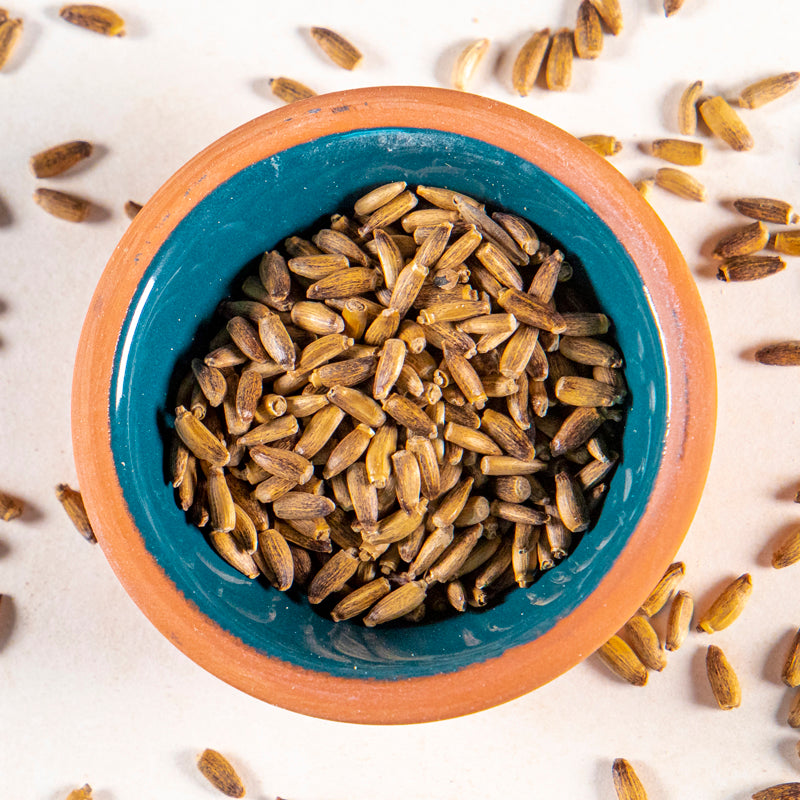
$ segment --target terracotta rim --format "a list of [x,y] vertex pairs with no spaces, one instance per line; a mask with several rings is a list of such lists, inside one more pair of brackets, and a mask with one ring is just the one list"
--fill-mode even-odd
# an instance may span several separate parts
[[[208,147],[177,172],[139,213],[113,254],[95,292],[82,331],[74,374],[72,406],[73,441],[79,481],[101,546],[127,592],[162,633],[193,660],[228,683],[266,702],[313,716],[343,721],[374,723],[410,723],[455,717],[500,704],[546,683],[590,654],[624,623],[653,586],[677,550],[694,515],[704,485],[713,443],[716,408],[716,377],[708,325],[694,282],[677,247],[657,216],[623,175],[567,133],[515,107],[465,93],[416,87],[381,87],[341,92],[313,98],[270,113],[240,127]],[[214,623],[181,594],[146,549],[129,513],[116,474],[110,440],[108,399],[116,344],[132,297],[143,272],[173,229],[205,195],[250,163],[321,136],[358,129],[395,126],[448,131],[486,141],[536,164],[574,191],[608,224],[638,267],[649,289],[665,352],[668,383],[669,433],[648,506],[630,541],[596,590],[570,615],[534,641],[454,673],[389,681],[346,679],[307,670],[253,651]]]

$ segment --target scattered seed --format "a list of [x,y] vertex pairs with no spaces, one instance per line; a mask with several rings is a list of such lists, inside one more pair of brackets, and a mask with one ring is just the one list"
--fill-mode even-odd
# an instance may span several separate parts
[[773,786],[760,791],[752,795],[752,800],[800,800],[800,782],[793,782],[789,783],[785,783]]
[[756,351],[755,356],[755,360],[760,363],[768,365],[783,366],[796,366],[800,365],[800,341],[795,340],[777,343],[765,346]]
[[127,200],[124,206],[124,211],[126,215],[129,219],[133,220],[142,209],[143,205],[131,200]]
[[784,568],[800,561],[800,529],[796,529],[789,533],[773,553],[772,558],[772,566],[777,569]]
[[691,136],[695,134],[697,127],[697,104],[703,89],[703,81],[695,81],[686,88],[682,94],[679,102],[678,115],[678,128],[681,134],[687,136]]
[[57,498],[61,504],[75,527],[87,541],[94,543],[97,541],[87,514],[80,492],[73,490],[68,484],[58,484],[55,489]]
[[602,20],[612,35],[617,35],[623,30],[623,18],[621,6],[618,0],[590,0],[598,12]]
[[0,491],[0,519],[6,521],[10,521],[19,517],[24,512],[24,503],[17,498],[4,492]]
[[21,35],[23,28],[23,19],[5,19],[0,24],[0,70],[2,70],[12,54]]
[[739,97],[739,103],[741,107],[752,109],[760,107],[781,97],[793,90],[800,82],[800,72],[790,72],[769,77],[751,84],[742,91]]
[[631,647],[642,662],[649,669],[659,671],[663,670],[666,665],[666,658],[657,634],[648,620],[645,616],[637,614],[626,623],[624,630],[630,641]]
[[701,165],[704,160],[704,147],[702,143],[677,139],[659,139],[652,142],[651,151],[654,156],[678,165],[687,166],[694,166]]
[[738,229],[720,239],[713,252],[713,257],[722,259],[752,254],[765,247],[769,238],[768,228],[760,221],[751,224]]
[[125,24],[123,19],[116,13],[110,9],[98,5],[84,4],[71,4],[61,8],[59,16],[68,22],[94,32],[108,36],[125,36]]
[[584,0],[579,7],[574,35],[575,50],[580,59],[595,59],[601,54],[603,46],[603,34],[600,16],[597,10],[590,0]]
[[615,635],[599,648],[597,654],[604,664],[619,677],[631,684],[638,686],[644,686],[647,682],[648,673],[646,668],[628,644],[618,636]]
[[71,791],[65,800],[92,800],[92,787],[88,784],[87,784],[77,789]]
[[734,109],[720,96],[715,96],[706,99],[699,103],[698,109],[704,121],[712,133],[734,150],[741,151],[752,149],[754,142],[750,133]]
[[780,224],[794,224],[800,221],[800,215],[794,213],[792,206],[784,201],[767,198],[753,197],[755,198],[740,198],[733,202],[735,209],[744,215],[758,220]]
[[672,651],[679,649],[688,634],[691,624],[694,606],[693,599],[687,591],[679,591],[673,599],[668,618],[665,642],[665,649]]
[[663,0],[663,5],[666,18],[669,17],[676,13],[680,10],[684,3],[684,0]]
[[[622,143],[613,136],[597,134],[598,135],[590,135],[579,137],[581,141],[602,156],[608,157],[617,154],[622,148]],[[588,5],[590,8],[594,8],[588,2],[588,0],[584,0],[584,5]]]
[[571,84],[574,42],[574,33],[565,27],[556,31],[553,35],[551,41],[545,69],[545,81],[548,89],[558,91],[567,90]]
[[675,562],[669,566],[662,577],[645,602],[641,605],[641,612],[650,617],[654,616],[666,603],[672,595],[675,589],[682,579],[685,573],[685,564],[682,562]]
[[228,796],[238,798],[244,797],[245,793],[244,785],[233,767],[228,760],[217,751],[210,749],[205,749],[196,762],[200,771],[214,787]]
[[656,171],[655,180],[656,185],[680,197],[694,201],[703,202],[707,201],[707,192],[703,184],[691,175],[681,170],[673,168],[661,168]]
[[40,152],[31,157],[30,166],[36,178],[48,178],[60,175],[91,155],[93,151],[93,145],[86,141],[77,140],[60,144]]
[[630,763],[626,760],[621,758],[615,760],[612,767],[612,773],[615,789],[617,794],[618,800],[647,800],[647,794],[642,784]]
[[790,687],[796,687],[800,686],[800,630],[798,630],[793,640],[782,671],[782,679],[785,684]]
[[741,687],[737,676],[721,649],[714,645],[710,645],[707,651],[706,664],[708,679],[716,701],[722,710],[729,710],[739,707],[741,703]]
[[745,573],[727,586],[714,601],[707,611],[700,617],[697,627],[698,632],[713,633],[727,628],[742,612],[752,591],[752,580],[750,575]]
[[91,210],[91,203],[87,200],[71,194],[55,190],[40,188],[33,194],[33,199],[39,206],[52,215],[61,219],[72,222],[84,222],[88,217]]
[[321,27],[312,27],[310,33],[320,47],[336,65],[348,70],[352,70],[358,66],[363,58],[362,53],[351,43],[341,35],[330,29]]
[[748,255],[730,258],[723,261],[718,270],[717,278],[727,282],[737,282],[763,279],[783,270],[786,265],[782,258],[775,256],[767,256]]
[[800,255],[800,231],[795,230],[789,231],[780,231],[775,233],[771,239],[770,245],[772,249],[783,254],[794,255]]
[[465,91],[479,65],[485,56],[488,50],[490,42],[486,37],[475,41],[466,46],[459,54],[454,65],[452,79],[453,87],[458,90]]
[[290,103],[315,96],[316,92],[300,82],[283,76],[270,79],[270,89],[275,96],[286,103]]
[[534,86],[550,41],[550,31],[548,27],[532,34],[519,51],[512,68],[512,84],[515,91],[521,96],[527,96]]

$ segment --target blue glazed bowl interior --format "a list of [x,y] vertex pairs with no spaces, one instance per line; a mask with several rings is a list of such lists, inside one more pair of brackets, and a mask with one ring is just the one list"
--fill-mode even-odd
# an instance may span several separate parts
[[[286,150],[242,170],[207,196],[180,222],[149,265],[133,299],[117,347],[109,399],[112,449],[123,494],[147,549],[185,597],[245,645],[298,666],[339,676],[390,680],[451,672],[534,640],[575,609],[595,589],[625,545],[645,508],[660,461],[667,416],[664,355],[647,293],[636,267],[609,228],[577,195],[533,164],[479,140],[433,130],[386,128],[336,134]],[[207,326],[220,300],[238,292],[244,267],[260,254],[333,212],[347,209],[368,188],[400,178],[410,184],[443,185],[528,218],[549,241],[559,245],[614,324],[613,333],[625,358],[630,400],[622,446],[623,457],[612,480],[598,524],[584,536],[572,554],[527,589],[514,589],[495,607],[413,627],[365,628],[356,622],[333,623],[315,612],[300,594],[278,592],[261,581],[249,581],[222,561],[177,507],[164,472],[164,442],[174,398],[174,375],[203,349],[213,331]]]

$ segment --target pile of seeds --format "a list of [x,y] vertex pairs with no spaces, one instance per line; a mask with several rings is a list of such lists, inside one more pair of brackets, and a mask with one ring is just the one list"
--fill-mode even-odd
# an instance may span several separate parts
[[261,259],[257,273],[243,281],[244,299],[225,300],[219,310],[225,322],[203,359],[195,358],[178,392],[170,475],[180,504],[222,557],[251,579],[263,574],[279,590],[302,586],[312,604],[324,602],[336,621],[363,615],[368,627],[404,616],[483,606],[514,584],[525,587],[572,549],[602,497],[616,461],[625,387],[619,352],[603,339],[611,324],[566,283],[573,269],[518,216],[497,212],[490,215],[476,200],[443,188],[419,186],[414,193],[401,181],[375,188],[356,202],[352,219],[337,213],[309,239],[293,236]]

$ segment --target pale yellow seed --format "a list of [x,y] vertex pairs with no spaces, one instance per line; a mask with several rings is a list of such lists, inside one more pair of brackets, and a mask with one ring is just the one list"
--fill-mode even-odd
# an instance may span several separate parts
[[84,538],[93,543],[97,541],[86,511],[81,493],[73,489],[66,484],[60,484],[56,486],[56,494],[57,498],[75,527]]
[[665,641],[665,649],[672,651],[677,650],[685,640],[690,628],[694,607],[693,599],[687,591],[679,591],[673,600],[669,612]]
[[742,91],[739,97],[739,105],[745,108],[753,109],[775,100],[795,89],[800,81],[800,72],[790,72],[769,77],[751,84]]
[[579,137],[582,142],[599,154],[605,157],[614,155],[622,150],[622,143],[614,137],[609,135],[596,134]]
[[666,665],[666,658],[657,634],[648,620],[645,616],[637,614],[629,620],[624,629],[628,636],[633,650],[648,669],[659,671],[663,670]]
[[678,111],[678,129],[682,135],[691,136],[695,134],[697,127],[697,103],[703,89],[703,81],[695,81],[686,88],[682,94],[679,102]]
[[459,54],[454,65],[452,77],[453,88],[464,92],[472,79],[479,65],[485,56],[488,50],[490,42],[489,38],[483,38],[475,41],[466,46]]
[[617,35],[623,30],[623,18],[621,6],[619,0],[591,0],[592,4],[597,10],[600,16],[612,35]]
[[683,171],[673,168],[662,168],[656,171],[655,180],[656,185],[682,198],[704,203],[707,199],[707,192],[703,184],[691,175]]
[[2,70],[14,50],[23,30],[23,21],[20,19],[6,19],[0,23],[0,70]]
[[6,521],[10,521],[17,518],[23,513],[24,507],[24,503],[20,500],[4,492],[0,491],[0,519]]
[[672,595],[679,582],[681,581],[685,573],[685,564],[682,562],[675,562],[669,566],[647,599],[642,605],[640,610],[648,616],[652,617],[663,607]]
[[654,156],[678,165],[687,166],[697,166],[703,163],[705,155],[702,143],[676,139],[659,139],[652,142],[651,151]]
[[586,59],[595,59],[601,54],[603,47],[603,34],[600,16],[595,7],[589,0],[584,0],[579,7],[574,35],[575,49],[579,58]]

